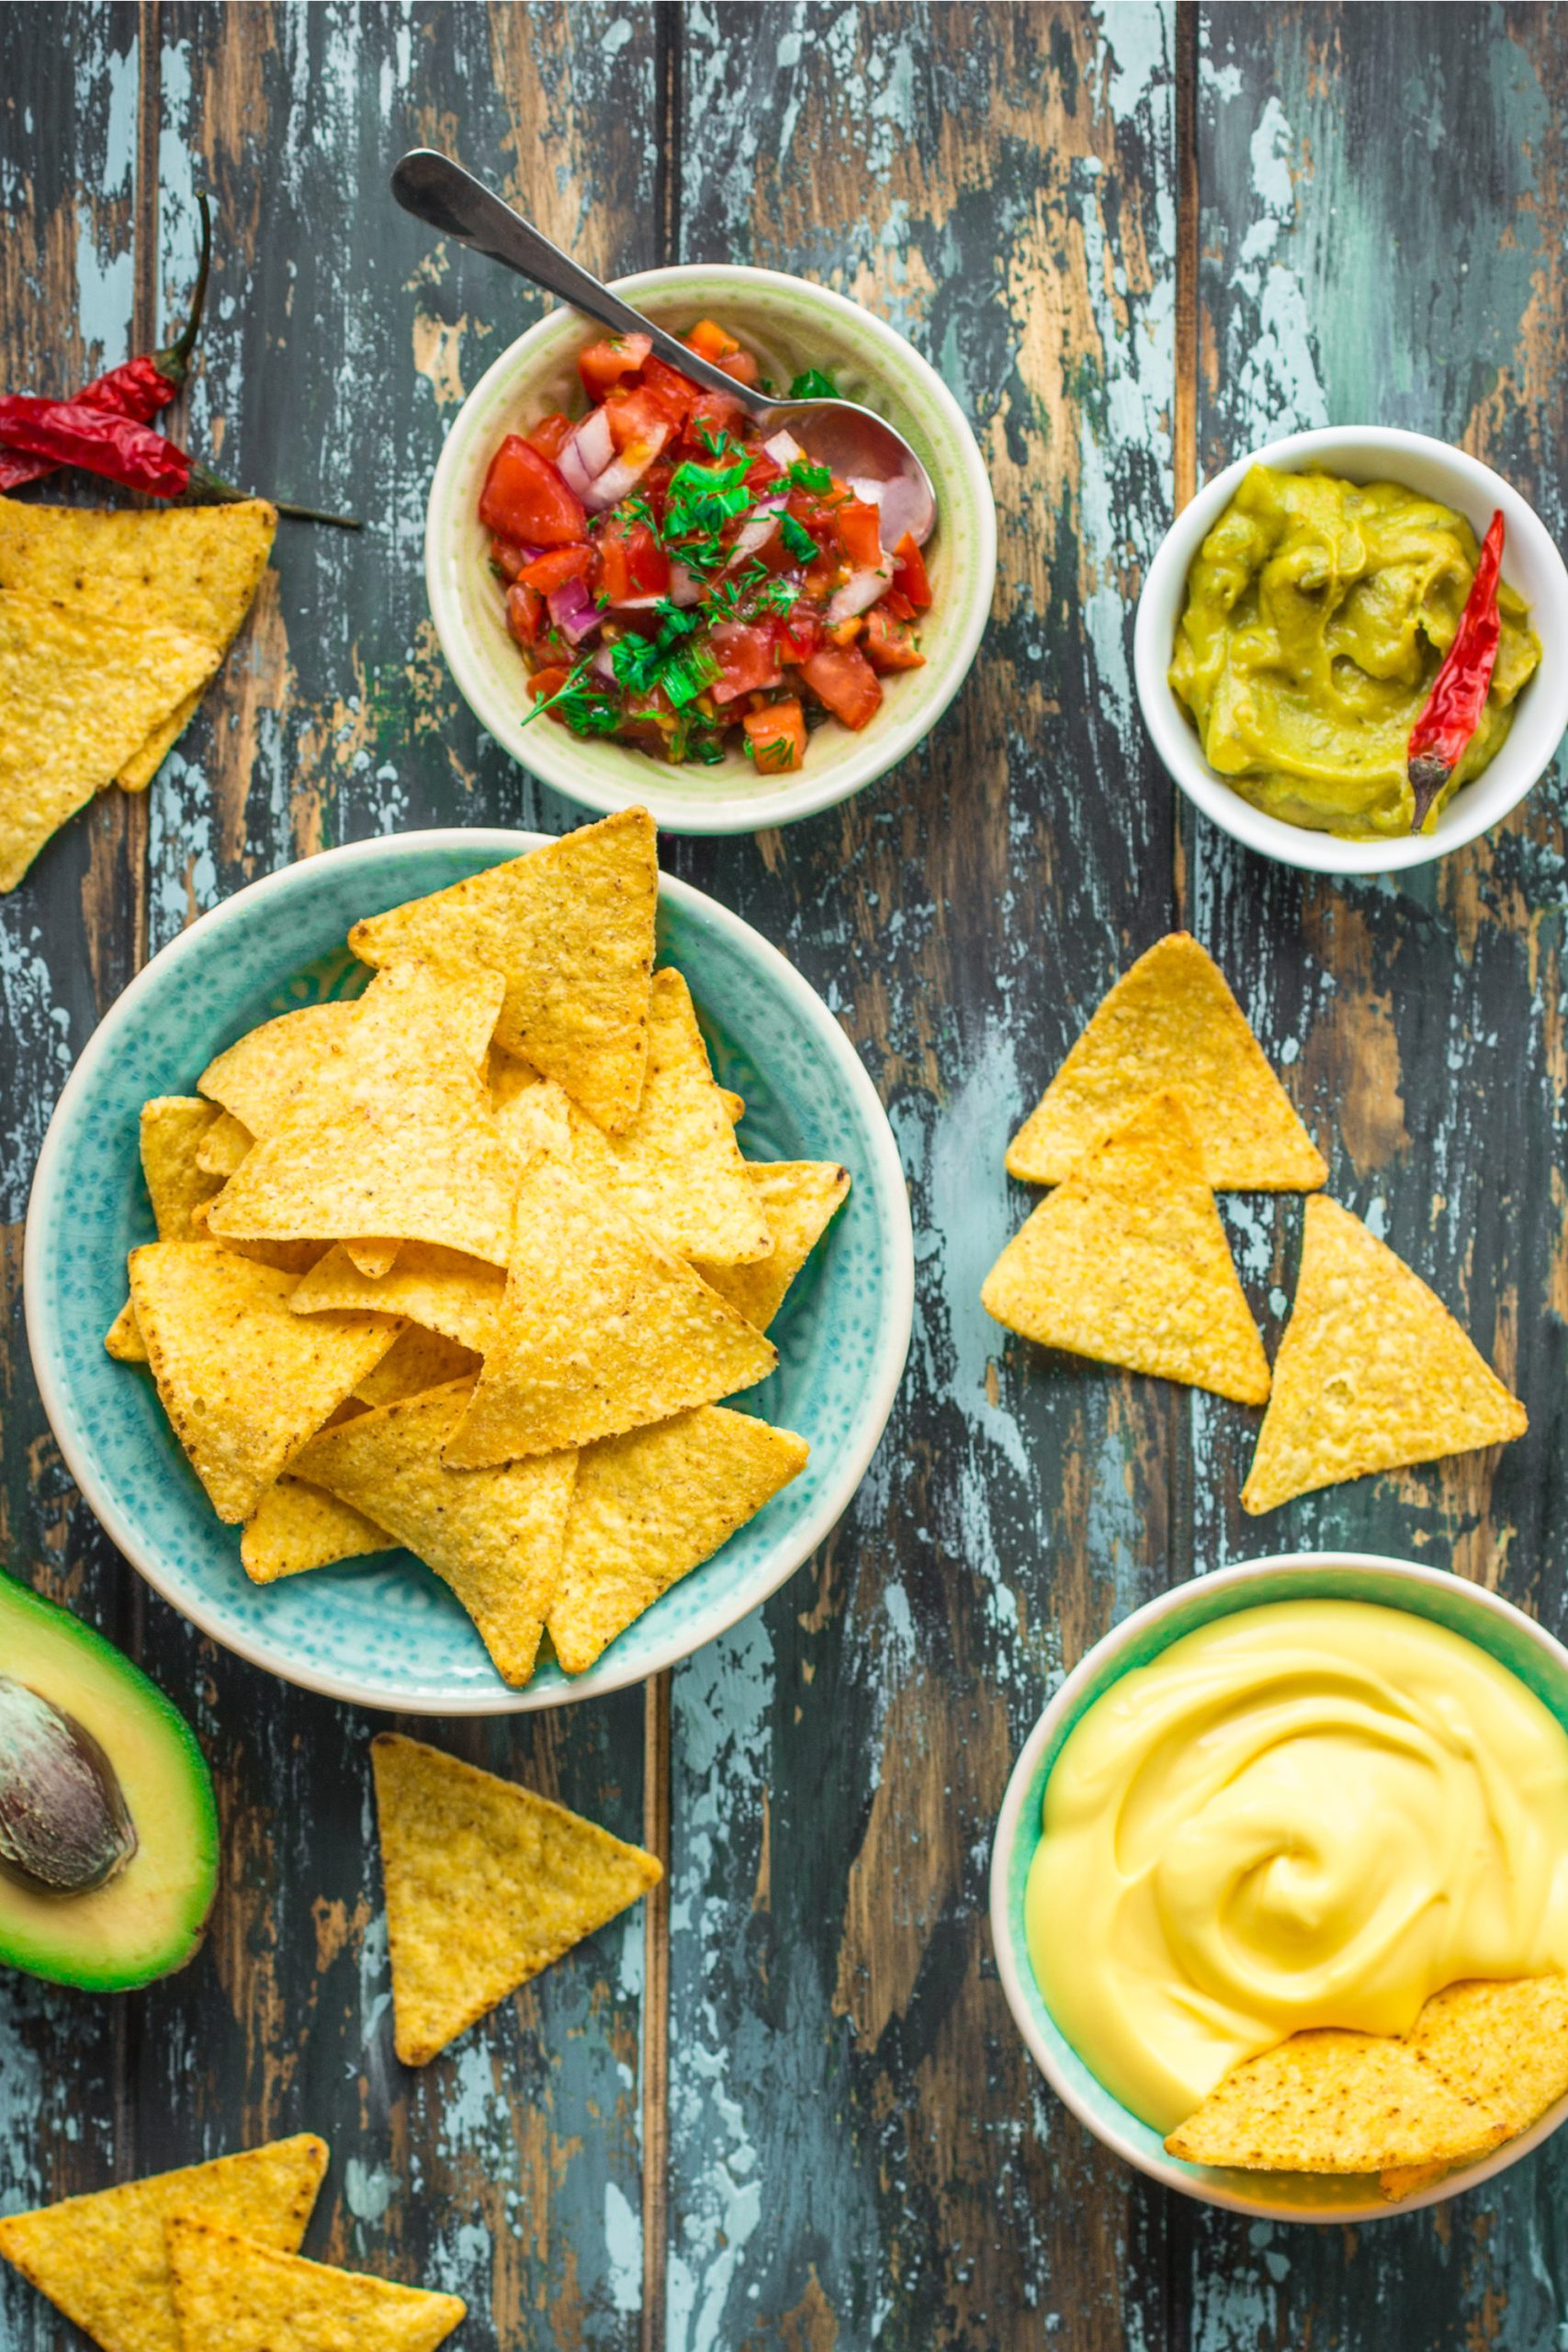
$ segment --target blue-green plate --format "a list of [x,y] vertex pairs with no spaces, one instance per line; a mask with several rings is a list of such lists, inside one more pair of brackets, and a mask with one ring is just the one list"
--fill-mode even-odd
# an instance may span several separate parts
[[689,886],[661,877],[659,954],[687,975],[720,1080],[746,1098],[740,1141],[749,1158],[835,1159],[852,1171],[851,1197],[793,1287],[773,1331],[781,1362],[768,1382],[732,1402],[808,1439],[807,1468],[716,1555],[671,1589],[581,1677],[546,1664],[521,1691],[502,1682],[465,1613],[434,1575],[400,1551],[257,1588],[242,1571],[238,1530],[219,1523],[168,1426],[146,1373],[110,1359],[103,1337],[125,1296],[127,1251],[155,1235],[137,1157],[140,1104],[152,1094],[188,1093],[209,1057],[270,1014],[356,990],[368,978],[343,946],[350,923],[538,845],[538,834],[444,830],[361,843],[325,854],[254,884],[201,919],[154,958],[116,1003],[85,1050],[54,1114],[35,1175],[28,1222],[25,1278],[28,1336],[43,1403],[68,1469],[115,1544],[159,1591],[216,1641],[293,1682],[354,1702],[417,1713],[482,1713],[549,1705],[639,1680],[685,1656],[767,1599],[829,1533],[857,1489],[890,1411],[908,1351],[914,1261],[904,1178],[887,1120],[856,1054],[829,1012],[784,957],[748,925]]

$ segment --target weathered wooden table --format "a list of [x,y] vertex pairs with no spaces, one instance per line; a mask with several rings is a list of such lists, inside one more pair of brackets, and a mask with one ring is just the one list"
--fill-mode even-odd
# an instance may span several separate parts
[[[1138,1600],[1224,1558],[1327,1541],[1440,1561],[1564,1626],[1564,845],[1560,778],[1493,839],[1404,882],[1329,887],[1253,860],[1179,808],[1141,733],[1130,681],[1131,608],[1150,550],[1201,474],[1282,429],[1337,419],[1408,424],[1463,440],[1564,523],[1568,27],[1548,8],[952,5],[139,6],[0,8],[0,378],[53,393],[155,338],[188,284],[197,185],[220,208],[215,300],[187,433],[243,481],[363,513],[363,540],[287,525],[251,630],[146,798],[105,797],[0,905],[5,1554],[133,1651],[195,1715],[221,1784],[227,1867],[210,1941],[190,1972],[141,1996],[95,2000],[0,1975],[0,2211],[310,2126],[330,2137],[334,2165],[308,2249],[466,2294],[465,2346],[857,2352],[873,2345],[1077,2352],[1568,2346],[1568,2142],[1453,2205],[1359,2232],[1258,2227],[1161,2194],[1100,2151],[1044,2091],[1008,2019],[985,1924],[988,1838],[1011,1758],[1058,1672]],[[419,2075],[392,2059],[363,1715],[274,1683],[197,1638],[116,1556],[65,1480],[31,1385],[18,1297],[22,1225],[35,1150],[73,1057],[143,956],[243,881],[333,842],[433,822],[572,823],[479,732],[448,681],[426,616],[420,557],[425,489],[453,404],[538,306],[490,267],[429,243],[386,198],[389,163],[415,140],[448,144],[604,272],[687,256],[750,259],[825,278],[895,321],[964,401],[994,473],[1003,531],[997,612],[981,666],[922,755],[848,808],[756,841],[665,842],[666,861],[758,923],[826,994],[863,1051],[897,1129],[918,1216],[919,1316],[905,1392],[854,1512],[764,1612],[646,1692],[436,1735],[666,1852],[669,1898],[553,1971]],[[1326,1493],[1258,1526],[1237,1513],[1247,1417],[1177,1390],[1006,1350],[977,1304],[980,1277],[1023,1207],[1001,1174],[1005,1137],[1129,956],[1183,921],[1217,954],[1333,1159],[1332,1187],[1427,1272],[1529,1401],[1530,1437],[1505,1453]],[[1225,1207],[1258,1311],[1282,1305],[1299,1224]],[[41,2352],[72,2334],[9,2272],[0,2278],[0,2345]]]

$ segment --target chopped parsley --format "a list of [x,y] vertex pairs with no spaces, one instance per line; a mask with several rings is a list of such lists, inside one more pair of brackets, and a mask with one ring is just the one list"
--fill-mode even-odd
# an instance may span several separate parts
[[789,398],[795,400],[838,397],[837,388],[831,377],[823,370],[810,368],[796,376],[790,384]]
[[525,726],[547,711],[558,710],[571,731],[582,737],[611,736],[617,731],[621,716],[617,703],[602,689],[588,684],[592,674],[590,662],[583,660],[575,666],[561,687],[553,695],[537,701],[522,722]]
[[786,478],[793,486],[817,495],[825,495],[831,488],[832,477],[829,469],[802,457],[794,461],[788,469]]
[[817,542],[810,533],[787,510],[781,515],[781,536],[789,553],[804,565],[817,560],[818,553]]

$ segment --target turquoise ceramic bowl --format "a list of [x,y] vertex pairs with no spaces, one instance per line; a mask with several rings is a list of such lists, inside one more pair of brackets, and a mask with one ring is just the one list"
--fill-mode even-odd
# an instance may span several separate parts
[[251,886],[194,924],[153,960],[118,1000],[85,1050],[54,1114],[34,1178],[25,1246],[28,1336],[43,1403],[69,1470],[115,1544],[164,1597],[216,1641],[289,1680],[342,1699],[412,1713],[476,1714],[553,1705],[640,1680],[710,1640],[771,1595],[828,1534],[853,1496],[885,1426],[904,1365],[911,1323],[914,1260],[905,1182],[891,1132],[869,1079],[835,1019],[784,958],[748,925],[686,884],[661,876],[659,951],[687,975],[720,1078],[746,1097],[740,1138],[749,1157],[836,1159],[852,1171],[851,1197],[793,1288],[773,1330],[781,1363],[767,1383],[733,1402],[806,1436],[813,1451],[806,1471],[712,1559],[672,1588],[584,1674],[569,1680],[551,1664],[519,1691],[502,1682],[466,1615],[435,1577],[402,1552],[254,1587],[241,1569],[238,1530],[219,1523],[167,1425],[146,1373],[110,1360],[102,1338],[124,1297],[127,1250],[155,1235],[137,1159],[139,1105],[151,1094],[190,1091],[208,1058],[269,1014],[356,989],[368,977],[342,945],[351,922],[538,845],[540,834],[446,830],[363,842],[321,855]]
[[1354,2177],[1270,2175],[1194,2165],[1167,2154],[1160,2136],[1111,2096],[1055,2025],[1036,1982],[1028,1952],[1023,1905],[1030,1866],[1041,1836],[1043,1796],[1051,1769],[1077,1720],[1122,1674],[1146,1665],[1178,1639],[1224,1615],[1272,1602],[1308,1599],[1350,1600],[1403,1609],[1429,1619],[1472,1642],[1509,1669],[1568,1727],[1568,1652],[1538,1624],[1496,1595],[1443,1571],[1369,1554],[1300,1554],[1242,1563],[1193,1580],[1135,1611],[1091,1649],[1059,1688],[1018,1758],[998,1818],[991,1865],[991,1927],[1005,1996],[1032,2056],[1064,2103],[1103,2143],[1151,2177],[1208,2203],[1273,2221],[1344,2223],[1389,2219],[1436,2203],[1493,2177],[1530,2152],[1568,2116],[1565,2098],[1527,2132],[1471,2165],[1459,2167],[1430,2188],[1391,2206]]
[[989,612],[996,570],[996,511],[987,467],[964,413],[936,371],[894,328],[847,297],[793,275],[739,266],[688,263],[615,280],[615,291],[678,334],[709,314],[757,352],[768,377],[784,384],[810,366],[832,370],[840,393],[883,413],[916,449],[936,489],[938,522],[925,551],[934,600],[920,627],[926,666],[886,679],[884,707],[859,734],[830,724],[815,731],[802,770],[784,777],[761,778],[738,752],[714,766],[667,767],[617,742],[581,739],[546,720],[527,724],[526,669],[507,631],[476,507],[490,462],[502,438],[558,407],[575,413],[582,399],[575,358],[601,331],[575,311],[555,311],[500,354],[454,419],[431,486],[424,562],[432,617],[455,681],[482,725],[527,769],[576,801],[602,812],[641,802],[665,829],[686,833],[747,832],[795,820],[840,802],[886,774],[918,747],[956,693],[974,661]]

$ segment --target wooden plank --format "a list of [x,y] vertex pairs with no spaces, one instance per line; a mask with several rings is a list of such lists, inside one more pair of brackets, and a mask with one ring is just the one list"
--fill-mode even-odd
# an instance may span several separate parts
[[1175,234],[1173,12],[1152,7],[870,7],[722,6],[682,17],[681,251],[795,269],[842,288],[891,319],[935,360],[972,415],[997,487],[1003,535],[997,610],[982,666],[923,752],[848,807],[759,842],[683,845],[678,863],[780,943],[831,1002],[885,1093],[910,1174],[920,1276],[915,1351],[891,1430],[857,1503],[829,1544],[773,1604],[676,1672],[673,1702],[670,2346],[684,2352],[779,2344],[1103,2347],[1164,2339],[1160,2211],[1043,2093],[1001,2001],[984,1919],[988,1840],[1010,1762],[1052,1680],[1111,1620],[1162,1583],[1181,1542],[1167,1501],[1180,1418],[1158,1392],[1006,1351],[977,1304],[981,1275],[1027,1204],[1002,1177],[1004,1142],[1111,977],[1171,919],[1169,803],[1136,734],[1128,666],[1130,592],[1170,512]]
[[[1196,820],[1186,826],[1193,926],[1220,956],[1332,1159],[1331,1192],[1373,1222],[1449,1302],[1529,1405],[1529,1438],[1493,1456],[1329,1491],[1256,1522],[1239,1516],[1235,1495],[1251,1450],[1246,1417],[1215,1406],[1199,1411],[1195,1480],[1198,1563],[1315,1544],[1382,1551],[1447,1566],[1496,1587],[1562,1630],[1565,1607],[1561,1378],[1563,803],[1560,768],[1490,840],[1407,878],[1331,885],[1255,860]],[[1203,201],[1199,425],[1201,471],[1297,425],[1369,419],[1446,435],[1489,458],[1521,487],[1560,537],[1565,519],[1555,451],[1562,432],[1563,49],[1549,12],[1443,9],[1205,10],[1202,20],[1199,175]],[[1450,2209],[1363,2233],[1351,2257],[1338,2233],[1265,2232],[1209,2213],[1190,2232],[1192,2344],[1211,2352],[1259,2344],[1367,2343],[1390,2331],[1400,2345],[1539,2346],[1557,2325],[1564,2155],[1560,2143]],[[1300,1207],[1276,1215],[1247,1203],[1232,1217],[1263,1299],[1290,1288]]]

